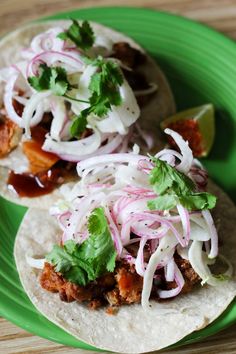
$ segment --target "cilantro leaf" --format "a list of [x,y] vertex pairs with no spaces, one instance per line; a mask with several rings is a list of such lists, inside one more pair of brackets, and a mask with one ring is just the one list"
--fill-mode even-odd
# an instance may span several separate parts
[[100,207],[95,209],[91,214],[88,221],[89,238],[81,244],[76,244],[76,242],[72,240],[66,241],[63,247],[56,245],[54,246],[52,251],[46,256],[46,260],[55,266],[55,270],[61,273],[68,280],[72,282],[83,286],[96,279],[106,272],[114,272],[115,264],[117,254],[113,242],[104,212],[104,209]]
[[194,182],[190,178],[184,174],[178,171],[167,163],[161,160],[155,158],[151,158],[155,165],[155,167],[150,171],[149,181],[152,186],[155,193],[159,195],[157,198],[148,202],[148,207],[152,210],[156,209],[159,210],[169,210],[175,207],[179,203],[189,210],[198,210],[211,209],[215,206],[216,202],[216,197],[210,193],[204,192],[197,192]]
[[94,209],[88,220],[88,229],[90,236],[81,246],[84,252],[85,259],[93,259],[93,261],[102,263],[103,262],[102,258],[104,257],[105,260],[110,260],[110,259],[115,251],[113,242],[111,237],[106,218],[104,213],[104,209],[102,207]]
[[71,86],[67,78],[67,74],[65,69],[61,67],[48,67],[47,64],[40,64],[39,69],[39,75],[37,76],[29,77],[28,80],[29,84],[36,90],[38,91],[51,90],[55,95],[62,96],[66,93],[67,90],[71,89]]
[[179,197],[179,200],[181,204],[185,207],[190,210],[199,210],[210,209],[214,208],[214,207],[216,203],[216,197],[213,195],[209,193],[205,192],[200,192],[202,193],[195,193],[191,195],[184,195],[181,197]]
[[61,67],[48,67],[47,64],[42,64],[39,66],[40,70],[38,76],[30,77],[28,79],[29,84],[36,90],[38,91],[51,90],[54,94],[58,96],[62,96],[74,101],[78,102],[89,103],[89,101],[79,99],[66,95],[67,91],[73,88],[70,84],[67,77],[67,73],[65,69]]
[[97,66],[99,71],[94,75],[92,77],[89,85],[89,89],[92,94],[91,98],[92,104],[100,103],[99,98],[103,103],[106,108],[110,109],[112,104],[116,106],[120,105],[122,101],[119,90],[119,86],[121,86],[123,82],[123,77],[119,67],[115,62],[111,61],[104,61],[100,56],[91,64]]
[[85,131],[87,124],[87,109],[86,109],[82,111],[79,116],[75,116],[71,126],[70,128],[70,132],[71,136],[79,138],[84,131]]
[[[74,126],[71,130],[71,136],[78,136],[78,133],[81,133],[81,125],[85,130],[86,125],[81,123],[92,113],[100,117],[104,117],[113,106],[117,106],[121,104],[122,100],[119,89],[123,82],[123,77],[120,69],[118,65],[112,61],[104,60],[101,56],[96,59],[87,61],[88,63],[97,67],[97,72],[93,75],[89,84],[89,89],[91,93],[89,100],[89,107],[82,111],[80,116],[77,118],[79,122],[74,121]],[[76,129],[78,125],[79,129]]]
[[148,206],[150,210],[169,210],[173,208],[177,205],[178,200],[175,196],[170,194],[165,194],[167,195],[162,195],[157,198],[153,200],[148,201]]
[[73,19],[71,25],[66,31],[59,34],[58,37],[63,40],[69,40],[73,42],[76,46],[84,50],[88,49],[93,46],[95,39],[94,33],[88,21],[83,21],[81,26],[77,20]]
[[54,94],[59,96],[63,96],[67,91],[70,87],[70,85],[67,78],[67,74],[65,69],[61,67],[54,67],[56,68],[51,68],[50,85],[50,87]]
[[69,252],[69,251],[66,247],[66,246],[63,248],[57,245],[56,244],[53,248],[53,249],[50,254],[46,256],[46,260],[55,265],[56,265],[55,270],[58,272],[65,272],[69,270],[73,259],[71,255],[74,252]]
[[40,67],[40,71],[39,76],[29,77],[28,80],[29,84],[36,90],[39,91],[48,90],[50,86],[51,69],[45,64],[40,64],[39,69]]

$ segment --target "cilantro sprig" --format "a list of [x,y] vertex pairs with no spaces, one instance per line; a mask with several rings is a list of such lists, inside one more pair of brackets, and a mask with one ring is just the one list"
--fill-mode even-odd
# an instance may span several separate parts
[[39,71],[38,76],[33,76],[28,78],[29,83],[35,90],[39,91],[48,90],[50,89],[56,95],[63,96],[66,92],[67,90],[71,89],[70,83],[69,82],[67,78],[66,70],[60,67],[48,67],[47,64],[40,64],[39,67]]
[[106,115],[112,106],[117,106],[121,104],[122,100],[119,89],[123,82],[124,81],[123,76],[119,67],[116,63],[110,60],[104,60],[101,56],[93,60],[86,59],[86,63],[97,67],[97,71],[92,77],[89,86],[89,90],[91,94],[89,101],[89,107],[81,111],[80,115],[75,117],[71,127],[71,136],[79,136],[85,128],[87,124],[87,117],[92,113],[98,116],[98,117],[102,117]]
[[67,241],[63,246],[54,245],[53,250],[46,256],[46,260],[50,263],[55,266],[55,271],[61,273],[68,280],[74,283],[84,286],[105,273],[114,271],[117,253],[114,246],[108,226],[106,218],[104,213],[104,209],[101,207],[93,210],[88,220],[88,224],[89,238],[81,244],[76,244],[76,242],[72,240]]
[[73,42],[78,48],[80,48],[84,50],[88,49],[93,46],[95,39],[94,33],[93,30],[88,21],[83,21],[81,25],[80,26],[79,22],[74,19],[72,19],[72,23],[70,27],[64,32],[61,32],[58,36],[60,39],[65,40],[69,40]]
[[39,64],[39,71],[38,76],[33,76],[28,78],[29,84],[37,91],[51,90],[53,94],[59,96],[63,96],[67,98],[75,101],[88,103],[88,101],[76,99],[67,95],[68,91],[72,90],[73,86],[69,83],[66,70],[61,67],[50,67],[45,64]]
[[184,174],[178,171],[167,163],[163,161],[156,158],[152,157],[152,161],[156,166],[151,170],[150,174],[149,181],[158,197],[155,199],[148,202],[149,209],[154,210],[169,210],[173,208],[178,204],[183,205],[186,209],[190,210],[198,210],[211,209],[215,206],[216,202],[216,197],[210,193],[204,192],[197,192],[194,182],[190,178]]

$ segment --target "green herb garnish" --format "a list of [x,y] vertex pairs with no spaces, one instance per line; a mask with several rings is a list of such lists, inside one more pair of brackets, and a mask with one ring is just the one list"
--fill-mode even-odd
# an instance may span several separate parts
[[101,57],[96,58],[98,59],[93,60],[85,59],[88,64],[96,66],[98,70],[92,77],[89,85],[89,89],[91,93],[89,100],[90,106],[82,111],[80,115],[75,117],[71,127],[71,135],[78,137],[86,126],[87,122],[87,117],[92,113],[100,117],[105,116],[111,108],[112,105],[117,106],[121,104],[122,100],[119,89],[123,82],[123,77],[120,69],[118,65],[114,62],[110,60],[105,60]]
[[51,90],[54,94],[58,96],[62,96],[75,101],[79,102],[90,103],[87,101],[76,99],[67,95],[66,93],[73,88],[70,84],[67,77],[67,73],[65,69],[61,67],[50,67],[45,64],[39,64],[39,75],[30,77],[28,79],[29,84],[36,90],[38,91]]
[[62,273],[66,279],[74,283],[84,286],[105,273],[114,271],[116,258],[117,254],[113,243],[104,212],[104,208],[100,207],[93,210],[88,220],[88,225],[89,237],[81,245],[72,240],[66,241],[63,247],[56,245],[54,246],[52,251],[46,256],[46,260],[55,266],[55,271]]
[[63,40],[69,40],[73,42],[76,46],[84,50],[88,49],[93,46],[95,39],[94,33],[88,21],[83,21],[81,25],[75,19],[71,19],[73,23],[71,25],[66,31],[59,34],[58,37]]
[[60,67],[48,67],[47,64],[40,64],[39,69],[40,67],[40,71],[38,76],[29,77],[28,80],[29,84],[36,90],[39,91],[50,90],[56,95],[63,96],[71,87],[67,78],[67,75],[66,70]]
[[149,209],[154,210],[169,210],[173,208],[178,204],[180,204],[189,210],[200,210],[211,209],[215,206],[216,202],[216,197],[210,193],[204,192],[196,192],[196,188],[194,182],[188,177],[184,174],[178,171],[167,163],[161,160],[151,157],[152,161],[154,162],[155,166],[150,173],[149,181],[152,186],[154,191],[158,196],[157,198],[148,202]]

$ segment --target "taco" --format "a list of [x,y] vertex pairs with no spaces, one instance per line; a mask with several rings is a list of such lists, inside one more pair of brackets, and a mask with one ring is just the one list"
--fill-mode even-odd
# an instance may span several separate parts
[[[15,244],[15,259],[21,281],[29,297],[38,310],[51,321],[81,340],[102,349],[125,353],[140,353],[157,350],[175,343],[190,333],[206,326],[218,317],[232,301],[236,293],[236,280],[232,270],[236,266],[235,251],[235,206],[225,194],[214,183],[210,187],[212,193],[206,191],[207,173],[194,159],[187,143],[176,133],[167,128],[166,132],[174,139],[181,152],[164,149],[151,159],[137,153],[129,154],[112,154],[88,159],[77,164],[77,170],[81,179],[68,195],[68,199],[60,202],[51,209],[51,215],[42,210],[33,209],[28,211],[19,230]],[[219,253],[217,229],[218,227],[221,246]]]
[[60,185],[75,180],[75,163],[91,156],[120,151],[127,152],[132,141],[145,140],[150,151],[153,141],[144,131],[151,127],[155,137],[160,136],[159,121],[175,112],[175,103],[167,81],[158,66],[141,47],[128,37],[102,25],[85,21],[79,23],[74,19],[72,24],[68,21],[57,21],[29,24],[5,36],[0,43],[1,56],[0,61],[0,95],[1,99],[0,124],[0,173],[1,177],[0,188],[1,195],[17,203],[25,205],[46,208],[58,199]]

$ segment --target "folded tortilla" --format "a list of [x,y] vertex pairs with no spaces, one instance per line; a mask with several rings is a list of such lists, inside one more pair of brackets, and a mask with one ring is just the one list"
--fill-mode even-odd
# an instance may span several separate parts
[[[163,145],[162,135],[159,126],[162,119],[174,114],[175,110],[175,102],[169,85],[163,73],[156,63],[151,57],[147,55],[147,60],[143,67],[143,71],[148,81],[156,83],[158,87],[157,93],[153,94],[148,104],[143,107],[141,112],[141,116],[138,121],[141,127],[148,130],[151,126],[151,132],[155,131],[155,138],[157,142],[156,150]],[[24,48],[28,47],[33,37],[38,34],[52,27],[59,25],[66,26],[70,25],[70,21],[47,21],[26,25],[7,35],[0,41],[0,68],[6,67],[18,61],[20,57],[19,53]],[[20,147],[16,154],[13,150],[8,156],[0,160],[0,194],[7,199],[16,203],[31,207],[47,208],[55,202],[60,196],[60,192],[58,189],[48,195],[35,198],[20,198],[12,191],[7,188],[8,171],[11,169],[20,169],[25,160],[24,154],[22,152]],[[133,47],[138,49],[143,52],[145,51],[135,42],[130,38],[123,34],[102,25],[95,23],[91,23],[96,35],[104,35],[110,38],[115,42],[123,41],[128,43]],[[0,104],[3,93],[3,89],[0,85]]]
[[[27,264],[26,256],[43,256],[52,249],[53,244],[58,243],[58,237],[61,233],[55,220],[44,210],[31,209],[26,214],[16,238],[14,254],[19,275],[24,288],[35,307],[48,319],[75,337],[98,348],[123,353],[142,353],[161,349],[177,342],[189,334],[205,327],[217,318],[224,311],[234,298],[236,294],[236,280],[235,273],[231,281],[224,281],[217,287],[205,285],[187,294],[179,296],[170,301],[160,303],[152,301],[152,307],[146,311],[139,305],[122,306],[116,315],[108,315],[103,308],[95,311],[90,310],[85,306],[75,302],[65,303],[61,301],[58,294],[49,293],[41,287],[38,280],[40,271],[32,268]],[[219,236],[222,243],[220,251],[232,264],[236,270],[236,259],[235,255],[236,243],[236,207],[226,194],[218,187],[212,183],[210,191],[218,196],[217,208],[213,211],[215,222],[220,225]]]

